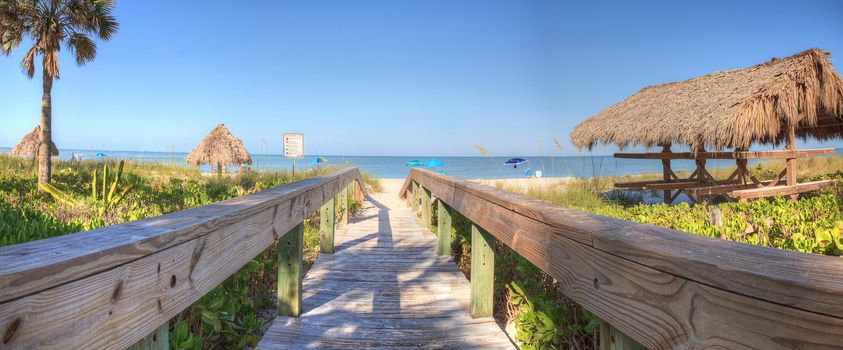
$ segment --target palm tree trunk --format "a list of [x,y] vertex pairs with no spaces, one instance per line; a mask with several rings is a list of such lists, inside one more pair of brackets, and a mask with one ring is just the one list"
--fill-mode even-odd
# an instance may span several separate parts
[[40,126],[41,130],[41,140],[38,151],[38,183],[42,184],[46,184],[50,183],[51,171],[51,146],[52,142],[51,137],[51,93],[53,81],[53,77],[43,71],[43,89]]

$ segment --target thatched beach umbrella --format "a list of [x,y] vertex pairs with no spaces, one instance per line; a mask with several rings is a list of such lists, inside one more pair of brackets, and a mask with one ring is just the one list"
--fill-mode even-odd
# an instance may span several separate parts
[[[41,131],[40,126],[36,126],[31,132],[25,135],[17,145],[12,148],[11,153],[13,155],[21,155],[32,156],[37,155],[41,142],[41,137],[40,139]],[[58,156],[59,154],[58,150],[55,144],[51,142],[51,156]]]
[[773,60],[753,67],[718,72],[688,80],[649,87],[606,109],[575,127],[571,135],[571,142],[578,147],[591,149],[596,144],[615,144],[622,148],[630,145],[653,146],[676,144],[689,145],[693,150],[730,148],[747,149],[753,144],[779,144],[784,142],[789,128],[795,128],[796,137],[813,137],[820,140],[843,138],[843,82],[830,63],[828,53],[818,49],[810,49],[786,58]]
[[217,165],[217,174],[221,174],[223,166],[227,166],[247,164],[251,164],[252,161],[248,152],[243,145],[240,139],[232,135],[229,131],[223,124],[219,124],[193,149],[187,157],[187,162],[196,165],[204,164]]

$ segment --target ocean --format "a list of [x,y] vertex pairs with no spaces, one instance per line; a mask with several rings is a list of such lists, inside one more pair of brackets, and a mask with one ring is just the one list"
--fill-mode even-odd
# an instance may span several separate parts
[[[320,166],[340,165],[354,165],[376,177],[387,178],[405,178],[410,168],[404,164],[412,160],[426,161],[433,158],[441,160],[444,165],[430,169],[463,179],[492,179],[525,177],[525,171],[541,171],[544,177],[585,177],[604,176],[613,177],[645,173],[662,173],[661,163],[656,160],[616,159],[611,156],[561,156],[557,157],[539,156],[517,156],[529,160],[516,168],[502,163],[513,157],[494,157],[472,156],[450,157],[420,156],[360,156],[318,155],[328,159],[327,163],[320,164]],[[61,149],[59,158],[69,160],[74,153],[82,155],[83,159],[130,160],[140,162],[151,162],[187,165],[185,161],[187,153],[181,152],[157,152]],[[284,158],[280,155],[252,154],[253,163],[252,168],[259,171],[269,169],[276,170],[292,168],[292,160]],[[691,171],[695,166],[694,161],[671,161],[674,171]],[[709,169],[724,168],[734,166],[734,161],[724,160],[709,160],[708,165]],[[317,156],[310,155],[296,161],[296,169],[300,170],[317,166],[309,162]],[[10,148],[0,147],[0,153],[10,153]],[[210,168],[206,165],[199,168],[204,172],[208,172]],[[843,149],[837,149],[835,154],[841,154]],[[751,160],[750,165],[758,162]]]

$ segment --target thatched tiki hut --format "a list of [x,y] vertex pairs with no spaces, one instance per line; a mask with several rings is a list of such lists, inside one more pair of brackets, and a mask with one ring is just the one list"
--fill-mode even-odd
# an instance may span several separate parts
[[193,149],[187,157],[187,162],[194,165],[207,164],[211,165],[212,169],[215,164],[217,173],[220,176],[223,166],[239,166],[245,164],[251,164],[252,161],[248,152],[243,145],[240,139],[232,135],[229,131],[223,124],[219,124]]
[[[19,143],[12,148],[11,153],[13,155],[17,155],[36,156],[41,144],[41,130],[40,126],[36,126],[32,131],[24,136]],[[54,142],[51,142],[50,149],[51,156],[58,156],[59,152]]]
[[[745,200],[786,194],[794,198],[800,193],[829,186],[834,182],[827,181],[798,184],[796,180],[796,160],[801,157],[835,153],[833,149],[796,150],[794,138],[827,140],[843,136],[843,81],[829,62],[829,53],[814,48],[794,55],[747,68],[718,72],[684,81],[649,87],[606,109],[577,126],[571,134],[571,140],[577,147],[590,149],[596,144],[615,144],[622,149],[631,145],[662,148],[662,152],[637,154],[619,153],[614,156],[620,158],[657,159],[663,162],[663,181],[657,181],[617,184],[621,188],[642,188],[664,191],[665,202],[671,202],[683,191],[694,202],[713,196],[722,196],[728,200]],[[787,167],[772,181],[759,181],[747,169],[747,159],[787,159]],[[734,159],[738,169],[727,179],[715,179],[705,168],[706,159]],[[670,159],[692,159],[696,161],[696,170],[688,179],[679,179],[670,167]],[[761,144],[777,146],[784,145],[784,150],[749,152],[749,146]],[[674,143],[689,147],[691,152],[673,153],[670,148]]]

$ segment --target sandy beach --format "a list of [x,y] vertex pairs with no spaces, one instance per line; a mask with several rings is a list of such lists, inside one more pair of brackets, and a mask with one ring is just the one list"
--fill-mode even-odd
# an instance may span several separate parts
[[[550,178],[521,178],[499,179],[472,179],[471,181],[490,186],[507,188],[512,189],[517,188],[522,189],[538,187],[546,187],[564,185],[575,179],[571,177],[552,177]],[[391,188],[395,186],[399,187],[403,185],[405,179],[389,179],[381,178],[380,181],[385,188]]]

